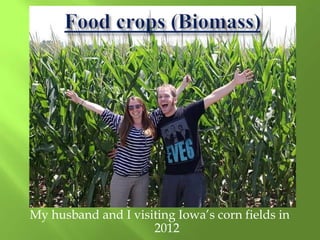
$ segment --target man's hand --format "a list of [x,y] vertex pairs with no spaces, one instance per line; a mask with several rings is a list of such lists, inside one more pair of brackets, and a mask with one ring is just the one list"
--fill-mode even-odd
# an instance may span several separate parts
[[111,159],[111,160],[115,160],[114,159],[116,155],[117,149],[117,145],[114,145],[116,146],[107,153],[107,157]]
[[187,85],[192,82],[192,79],[190,75],[188,73],[183,79],[183,84]]
[[248,82],[253,80],[254,76],[254,73],[249,69],[244,70],[241,74],[238,68],[235,72],[234,76],[234,80],[232,81],[234,81],[236,85],[240,85]]

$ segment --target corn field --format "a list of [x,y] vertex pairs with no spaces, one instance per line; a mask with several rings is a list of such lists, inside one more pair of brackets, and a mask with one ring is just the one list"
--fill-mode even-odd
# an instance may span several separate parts
[[[208,38],[205,45],[197,39],[183,46],[160,43],[152,35],[141,44],[134,44],[130,35],[124,43],[107,42],[87,44],[63,44],[55,40],[44,42],[30,41],[30,180],[30,207],[109,207],[109,185],[112,173],[112,161],[107,154],[115,145],[117,137],[110,129],[103,124],[99,116],[69,101],[64,94],[65,89],[73,89],[83,98],[106,107],[122,115],[127,97],[133,95],[143,97],[149,110],[157,108],[155,88],[165,82],[178,86],[187,72],[193,77],[193,83],[179,96],[178,105],[182,106],[200,99],[231,80],[236,67],[242,69],[251,68],[255,74],[255,80],[245,85],[239,86],[229,95],[209,108],[200,120],[199,127],[207,187],[206,207],[296,207],[296,44],[286,48],[281,46],[273,47],[266,47],[267,37],[252,38],[252,47],[242,47],[237,36],[226,42]],[[159,190],[164,169],[164,153],[161,142],[157,142],[152,149],[148,207],[159,207]]]

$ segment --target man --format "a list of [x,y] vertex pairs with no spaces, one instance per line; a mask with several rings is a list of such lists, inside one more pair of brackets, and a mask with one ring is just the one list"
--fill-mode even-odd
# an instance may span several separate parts
[[[249,68],[241,73],[236,69],[234,77],[229,83],[215,90],[203,99],[196,102],[192,103],[185,107],[176,107],[177,100],[176,89],[172,85],[168,84],[163,85],[157,88],[157,92],[158,104],[164,116],[157,125],[158,134],[162,139],[164,145],[166,166],[165,173],[163,177],[160,207],[178,207],[182,206],[189,207],[200,207],[203,205],[205,188],[203,171],[204,165],[202,157],[198,132],[198,120],[208,107],[215,103],[228,94],[238,85],[246,83],[253,80],[254,74]],[[165,137],[166,132],[171,129],[175,129],[176,126],[181,126],[190,134],[185,138],[174,142],[168,141]],[[191,77],[187,75],[184,82],[187,84],[191,81]]]

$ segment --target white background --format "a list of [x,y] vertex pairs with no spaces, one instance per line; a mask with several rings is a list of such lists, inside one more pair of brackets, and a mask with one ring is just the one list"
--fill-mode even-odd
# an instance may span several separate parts
[[[196,14],[201,17],[208,18],[215,18],[220,17],[227,18],[247,18],[257,14],[263,22],[262,31],[263,37],[269,30],[268,46],[286,45],[285,46],[295,42],[296,36],[296,6],[97,6],[31,6],[29,9],[29,32],[32,39],[37,41],[52,40],[52,32],[57,39],[66,43],[71,40],[91,43],[93,38],[119,42],[127,40],[125,35],[121,34],[81,34],[81,38],[78,34],[68,34],[63,32],[66,30],[66,13],[75,14],[88,19],[93,18],[101,19],[105,14],[109,14],[112,19],[125,18],[144,18],[152,17],[156,19],[165,17],[167,25],[171,24],[171,18],[176,14],[183,13],[187,13],[191,15]],[[205,41],[210,34],[170,34],[156,34],[158,41],[173,44],[183,44],[191,41],[197,38]],[[253,34],[238,34],[240,40],[245,46],[250,45]],[[145,39],[146,35],[140,34],[131,34],[135,43],[139,43]],[[218,39],[226,39],[233,36],[230,34],[219,34],[215,33],[211,35]]]

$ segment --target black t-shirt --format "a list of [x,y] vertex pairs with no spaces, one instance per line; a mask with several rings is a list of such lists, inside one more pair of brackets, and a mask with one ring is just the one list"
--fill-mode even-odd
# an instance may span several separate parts
[[200,144],[198,132],[198,120],[205,111],[203,99],[202,100],[192,103],[185,107],[179,107],[173,116],[167,117],[163,117],[157,125],[158,136],[161,136],[164,145],[165,153],[166,169],[165,173],[174,175],[177,174],[184,174],[198,172],[202,171],[203,167],[203,162],[200,148]]

